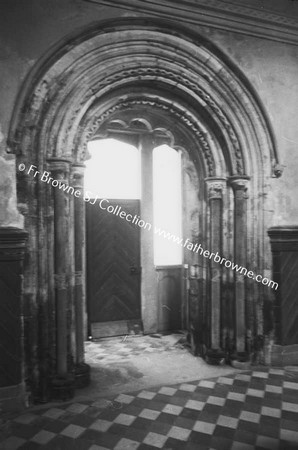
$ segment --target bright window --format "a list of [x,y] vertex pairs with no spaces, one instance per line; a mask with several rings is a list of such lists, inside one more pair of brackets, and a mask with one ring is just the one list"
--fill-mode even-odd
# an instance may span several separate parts
[[96,198],[121,199],[140,199],[141,190],[140,187],[140,157],[139,152],[134,146],[112,139],[95,140],[88,143],[88,150],[91,158],[86,161],[85,182],[85,190],[91,198]]
[[181,210],[182,206],[181,201],[181,157],[180,153],[166,145],[163,145],[154,149],[153,154],[153,200],[154,222],[154,263],[156,266],[173,265],[178,265],[182,264],[182,223]]

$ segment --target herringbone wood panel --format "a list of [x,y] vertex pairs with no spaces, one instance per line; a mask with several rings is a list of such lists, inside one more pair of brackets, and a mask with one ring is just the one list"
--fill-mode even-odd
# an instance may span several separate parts
[[283,345],[289,345],[294,344],[298,342],[298,301],[297,297],[298,285],[298,277],[293,275],[298,273],[298,261],[295,252],[283,252],[281,259],[281,271],[283,275],[282,292],[281,298],[282,300],[281,306],[282,316],[282,325]]
[[[140,318],[140,276],[130,272],[131,265],[139,269],[140,259],[140,228],[120,217],[101,209],[97,202],[93,205],[87,202],[86,207],[87,231],[87,287],[90,322],[107,322],[111,321],[136,319]],[[139,200],[109,200],[112,206],[120,205],[126,214],[139,215]]]

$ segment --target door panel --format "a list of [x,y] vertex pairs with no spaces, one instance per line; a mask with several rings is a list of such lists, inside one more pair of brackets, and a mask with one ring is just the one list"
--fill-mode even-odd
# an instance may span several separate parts
[[[99,200],[94,204],[86,202],[87,238],[87,283],[89,320],[92,330],[98,334],[108,335],[124,334],[128,326],[124,323],[132,321],[140,321],[141,316],[140,301],[140,228],[123,218],[100,208]],[[139,215],[140,205],[138,200],[109,200],[109,206],[115,207],[119,205],[126,214]]]
[[158,332],[175,331],[182,329],[181,314],[181,303],[182,281],[182,267],[165,267],[158,269],[158,283],[157,287],[158,295]]

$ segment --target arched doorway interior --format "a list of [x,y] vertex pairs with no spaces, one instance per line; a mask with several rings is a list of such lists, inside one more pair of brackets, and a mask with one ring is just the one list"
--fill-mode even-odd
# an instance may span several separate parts
[[[266,262],[262,255],[270,255],[266,231],[266,190],[278,159],[270,124],[260,102],[249,83],[225,56],[201,37],[159,22],[127,19],[88,30],[39,65],[28,82],[25,98],[21,99],[12,121],[10,140],[11,151],[17,155],[17,162],[36,166],[40,172],[47,171],[54,179],[82,190],[88,141],[98,138],[126,136],[132,143],[141,136],[143,147],[154,149],[163,143],[182,152],[184,236],[188,236],[191,244],[201,244],[202,249],[220,253],[241,265],[256,268],[260,274],[270,268],[270,257]],[[72,365],[79,366],[84,360],[83,342],[86,334],[85,223],[85,204],[83,195],[74,196],[23,172],[18,174],[18,203],[25,216],[25,225],[30,235],[30,253],[25,272],[25,338],[28,348],[26,365],[29,378],[37,392],[45,390],[48,374],[66,375]],[[182,304],[181,313],[183,324],[196,330],[207,347],[223,347],[227,341],[239,351],[245,350],[250,340],[263,333],[262,305],[270,295],[263,286],[215,264],[187,244],[183,249],[185,262],[191,270],[185,281],[188,287],[189,301]],[[144,332],[156,332],[159,312],[156,291],[150,289],[156,282],[152,250],[141,254],[141,264],[147,275],[142,287],[142,312]],[[152,205],[152,177],[147,175],[148,188],[141,197],[145,205]],[[152,151],[144,153],[144,173],[152,164]],[[143,238],[146,242],[145,249],[153,249],[153,236],[148,232]],[[150,223],[151,213],[146,207],[142,212],[142,219]]]

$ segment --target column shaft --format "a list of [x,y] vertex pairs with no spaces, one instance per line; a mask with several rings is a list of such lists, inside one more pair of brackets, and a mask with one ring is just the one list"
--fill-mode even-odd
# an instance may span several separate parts
[[[209,179],[207,181],[209,189],[208,193],[210,205],[210,252],[221,254],[222,244],[222,195],[224,187],[224,180],[215,178]],[[211,258],[210,265],[210,288],[211,310],[211,347],[218,350],[221,346],[221,266]]]
[[[247,188],[247,177],[245,178],[234,178],[230,180],[234,190],[234,197],[235,223],[234,227],[235,231],[234,238],[234,246],[235,248],[234,253],[235,263],[244,267],[246,267],[247,235],[247,196],[246,192]],[[236,322],[236,346],[237,352],[244,352],[246,347],[246,323],[245,316],[246,312],[245,301],[245,280],[243,275],[236,271],[234,275],[235,285],[235,300]]]
[[[66,280],[67,264],[67,254],[66,256],[67,246],[66,224],[67,204],[68,200],[65,193],[61,188],[54,187],[54,203],[55,255],[55,276],[56,298],[56,310],[57,362],[57,375],[63,377],[67,375],[67,331],[68,327],[67,318],[67,312],[68,304]],[[69,165],[68,161],[56,160],[52,160],[50,168],[54,178],[60,182],[68,184],[66,180],[68,175]]]
[[83,294],[83,254],[85,238],[84,202],[83,197],[83,166],[74,166],[73,171],[74,187],[79,194],[75,195],[74,204],[74,223],[75,231],[74,235],[75,255],[75,315],[76,337],[76,364],[80,364],[84,362],[84,318],[85,312]]
[[[142,301],[142,316],[144,329],[144,333],[157,332],[158,312],[157,298],[156,275],[154,265],[154,253],[153,255],[154,239],[153,230],[150,231],[141,229],[141,253],[142,279],[141,283]],[[143,135],[140,142],[142,161],[142,191],[141,214],[141,218],[146,222],[153,224],[153,149],[155,146],[154,137],[151,135]]]

